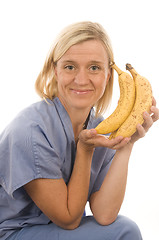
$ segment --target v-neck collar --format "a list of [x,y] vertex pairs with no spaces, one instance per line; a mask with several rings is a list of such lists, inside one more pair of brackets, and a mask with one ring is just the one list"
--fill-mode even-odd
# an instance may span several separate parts
[[58,97],[57,97],[53,99],[53,104],[54,102],[57,111],[59,115],[65,131],[66,131],[67,134],[65,135],[72,137],[70,138],[74,139],[74,134],[71,120],[69,116],[69,115],[64,107]]
[[[53,102],[59,115],[65,131],[66,131],[67,136],[70,136],[72,140],[74,140],[75,141],[73,129],[71,120],[68,113],[58,97],[56,97],[52,100],[54,101],[48,100],[50,101],[48,102]],[[94,113],[94,109],[92,108],[90,111],[89,117],[86,128],[88,128],[89,129],[91,124],[93,120],[95,115]]]

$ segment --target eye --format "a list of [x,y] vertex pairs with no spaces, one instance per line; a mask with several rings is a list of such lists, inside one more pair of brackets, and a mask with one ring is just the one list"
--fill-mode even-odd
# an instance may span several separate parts
[[96,71],[100,70],[100,67],[96,65],[92,65],[90,68],[91,71]]
[[64,66],[64,69],[70,70],[71,71],[75,69],[76,68],[72,65],[68,65]]

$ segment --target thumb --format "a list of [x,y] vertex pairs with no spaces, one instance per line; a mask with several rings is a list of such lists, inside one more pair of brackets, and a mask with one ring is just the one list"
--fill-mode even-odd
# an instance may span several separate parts
[[79,136],[79,139],[83,141],[86,141],[96,136],[97,135],[97,131],[94,129],[86,129],[82,131],[81,132]]

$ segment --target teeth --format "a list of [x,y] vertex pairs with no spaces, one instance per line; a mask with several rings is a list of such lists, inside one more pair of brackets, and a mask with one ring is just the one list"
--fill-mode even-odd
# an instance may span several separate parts
[[78,92],[79,91],[75,92],[78,94],[82,94],[87,93],[86,91],[82,91]]
[[81,94],[85,94],[91,92],[88,90],[83,90],[79,91],[77,90],[73,90],[73,92],[79,95]]

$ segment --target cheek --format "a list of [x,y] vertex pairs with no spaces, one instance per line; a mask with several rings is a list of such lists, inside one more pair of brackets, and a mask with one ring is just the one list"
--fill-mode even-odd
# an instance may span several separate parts
[[67,83],[64,83],[68,80],[67,79],[63,73],[64,72],[59,72],[61,71],[57,72],[56,76],[56,80],[59,86],[60,85],[64,85]]
[[95,87],[96,88],[96,92],[98,96],[99,99],[102,97],[105,92],[106,87],[107,83],[107,79],[104,77],[106,76],[99,78],[97,81],[98,85],[97,83]]
[[67,91],[68,90],[70,85],[72,82],[71,78],[67,76],[66,75],[68,74],[59,73],[57,76],[56,82],[57,80],[57,85],[58,91],[62,93],[63,92]]
[[73,74],[71,75],[66,72],[65,72],[61,70],[59,70],[58,72],[57,70],[56,77],[57,82],[58,82],[65,85],[69,84],[72,80],[73,79],[73,75],[72,77]]
[[101,76],[99,76],[96,82],[96,87],[102,91],[104,91],[106,87],[107,82],[107,78],[106,78],[105,74],[101,74]]
[[100,90],[100,97],[102,97],[105,91],[106,87],[106,81],[105,84],[101,85],[99,92]]

